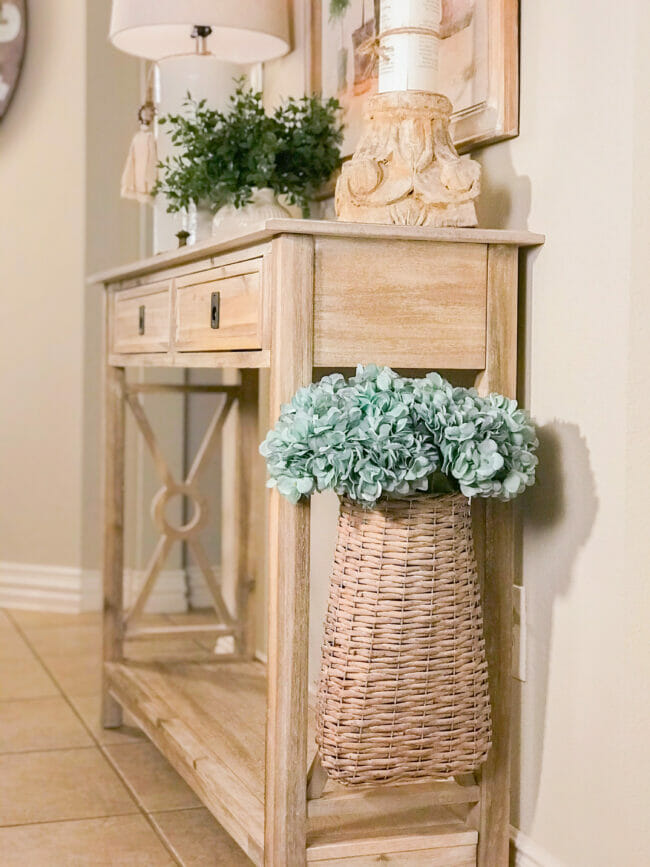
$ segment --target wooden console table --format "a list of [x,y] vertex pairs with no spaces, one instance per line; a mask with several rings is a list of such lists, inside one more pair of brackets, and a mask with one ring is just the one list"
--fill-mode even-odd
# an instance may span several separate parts
[[[258,430],[259,372],[269,368],[268,413],[272,421],[297,389],[324,371],[374,362],[405,370],[447,370],[472,378],[482,392],[516,393],[518,248],[542,244],[543,237],[524,232],[414,228],[297,220],[269,220],[264,229],[227,242],[207,242],[97,275],[92,280],[106,287],[106,497],[104,583],[104,726],[118,726],[125,707],[255,864],[295,867],[308,863],[364,866],[381,862],[449,867],[504,867],[508,863],[511,693],[510,684],[514,532],[512,508],[503,504],[476,504],[477,546],[482,575],[494,734],[488,762],[478,777],[359,790],[326,787],[315,756],[308,697],[309,503],[294,506],[272,491],[267,510],[266,576],[259,546],[264,487],[257,447],[265,431]],[[225,418],[236,407],[239,443],[236,551],[238,587],[236,611],[229,609],[197,535],[205,519],[198,482]],[[124,433],[126,406],[131,409],[153,455],[162,486],[153,504],[152,516],[161,532],[139,597],[127,612],[123,607]],[[223,395],[221,414],[216,415],[185,481],[173,479],[144,412],[141,393],[152,389],[213,391]],[[173,540],[184,540],[202,570],[214,601],[215,622],[197,626],[146,627],[140,617]],[[139,662],[125,656],[124,641],[170,635],[229,636],[234,652],[203,661]],[[165,368],[233,368],[240,371],[239,386],[131,385],[125,370],[143,365]],[[256,661],[250,588],[264,579],[268,582],[268,664]],[[176,493],[194,500],[194,516],[179,528],[165,518],[166,502]]]

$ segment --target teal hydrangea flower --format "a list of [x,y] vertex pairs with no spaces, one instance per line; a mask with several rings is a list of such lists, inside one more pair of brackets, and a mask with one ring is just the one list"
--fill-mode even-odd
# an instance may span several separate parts
[[384,494],[404,495],[426,489],[429,476],[439,467],[439,452],[422,432],[417,431],[410,411],[413,401],[412,384],[389,369],[370,365],[365,368],[358,367],[356,376],[347,381],[339,374],[325,377],[320,382],[299,390],[290,404],[283,406],[279,420],[260,447],[260,452],[266,458],[270,479],[268,483],[294,503],[304,496],[329,489],[371,506]]
[[512,499],[535,481],[535,470],[538,460],[535,454],[538,444],[534,427],[528,415],[515,401],[498,394],[491,394],[486,397],[479,396],[475,389],[454,388],[437,374],[429,374],[423,380],[414,380],[415,396],[414,410],[421,424],[433,437],[440,449],[442,472],[455,481],[464,495],[496,498],[502,500]]
[[538,441],[529,416],[516,402],[495,393],[483,398],[473,389],[454,387],[435,372],[421,379],[402,378],[389,368],[372,365],[357,368],[356,375],[348,380],[339,374],[324,377],[320,382],[299,390],[290,403],[282,407],[279,420],[259,448],[267,461],[269,484],[294,503],[316,491],[330,490],[372,507],[382,495],[405,496],[420,491],[459,490],[465,495],[511,499],[534,482]]

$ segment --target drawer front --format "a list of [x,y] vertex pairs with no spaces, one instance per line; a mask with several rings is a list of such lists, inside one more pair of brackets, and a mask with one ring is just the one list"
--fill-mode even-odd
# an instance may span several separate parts
[[487,244],[416,241],[393,241],[389,244],[375,239],[318,238],[315,246],[314,366],[335,367],[372,362],[396,367],[427,369],[483,369],[486,357],[487,285]]
[[112,319],[112,350],[117,353],[165,352],[169,349],[170,326],[170,283],[160,283],[143,288],[118,292],[113,296]]
[[175,344],[177,351],[253,350],[262,348],[261,273],[261,260],[254,260],[235,266],[226,266],[177,280]]

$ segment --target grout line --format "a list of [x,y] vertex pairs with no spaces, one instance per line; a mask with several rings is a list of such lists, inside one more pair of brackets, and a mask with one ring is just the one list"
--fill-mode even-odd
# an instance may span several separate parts
[[[116,775],[122,782],[135,802],[141,814],[152,829],[165,848],[179,867],[183,867],[182,863],[179,859],[169,843],[159,830],[151,815],[146,809],[140,797],[125,775],[112,758],[106,746],[119,746],[117,745],[104,745],[97,743],[104,757]],[[152,743],[149,739],[143,743]]]
[[27,755],[35,753],[49,753],[58,752],[81,751],[92,750],[96,749],[96,744],[94,743],[87,745],[67,746],[29,749],[10,751],[0,751],[0,759],[8,756],[23,755]]
[[145,809],[135,791],[112,761],[106,749],[106,745],[102,744],[95,735],[73,703],[71,699],[30,642],[28,637],[20,625],[15,622],[9,613],[7,613],[25,642],[52,680],[63,698],[91,738],[94,744],[111,770],[118,778],[122,782],[138,811],[144,818],[171,857],[179,867],[183,866],[167,841],[158,830],[154,822]]
[[[206,807],[201,803],[199,806],[174,808],[167,808],[148,811],[149,815],[155,816],[165,814],[184,812],[191,812],[203,810],[210,812],[207,807]],[[217,820],[214,821],[218,824]]]
[[18,617],[12,622],[20,626],[20,628],[28,632],[36,632],[73,629],[79,630],[101,629],[101,622],[96,622],[76,623],[72,621],[63,623],[62,622],[20,623]]
[[0,824],[0,831],[9,828],[19,828],[55,824],[62,824],[74,822],[89,821],[134,816],[138,815],[138,811],[126,812],[103,814],[90,816],[78,817],[63,819],[53,819],[30,822],[20,823]]
[[[65,617],[71,619],[65,621],[55,620],[20,624],[20,618],[15,616],[26,613],[31,613],[21,609],[0,609],[0,613],[4,613],[12,626],[30,631],[38,631],[46,629],[65,629],[70,627],[77,628],[82,628],[101,627],[101,618],[94,621],[76,622],[72,619],[80,615],[72,614],[64,614]],[[0,621],[0,629],[11,627],[2,625],[2,621]]]
[[[71,703],[70,699],[61,684],[52,671],[46,660],[40,654],[32,643],[29,637],[22,626],[15,621],[13,621],[16,629],[23,639],[23,640],[38,662],[48,675],[59,692],[60,695],[72,709],[84,726],[89,732],[93,740],[96,741],[94,735],[89,731],[87,726]],[[78,655],[72,654],[72,658],[78,658]]]
[[[40,658],[27,638],[24,632],[16,622],[8,611],[2,609],[10,621],[10,623],[14,630],[20,638],[25,646],[30,652],[37,662],[41,662]],[[13,661],[7,658],[0,661],[5,663]],[[12,660],[16,662],[20,660]]]

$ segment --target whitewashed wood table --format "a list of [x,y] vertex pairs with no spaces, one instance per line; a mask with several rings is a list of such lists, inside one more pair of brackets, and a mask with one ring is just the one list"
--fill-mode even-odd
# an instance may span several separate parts
[[[95,275],[91,282],[104,285],[106,302],[106,492],[104,586],[104,726],[118,726],[125,707],[255,864],[295,867],[308,863],[366,866],[374,863],[503,867],[508,863],[510,764],[512,586],[515,572],[513,511],[508,505],[491,503],[476,509],[477,545],[483,576],[485,620],[495,738],[487,764],[477,777],[353,791],[324,785],[315,754],[308,699],[309,503],[293,506],[273,491],[265,511],[263,468],[258,454],[260,393],[265,417],[274,420],[296,390],[324,371],[373,362],[411,371],[445,370],[474,381],[480,390],[515,395],[517,374],[518,248],[543,244],[543,237],[529,233],[464,229],[429,229],[301,220],[271,220],[256,232],[224,242],[211,241]],[[160,532],[140,596],[127,611],[123,606],[125,426],[129,406],[153,455],[161,486],[151,512]],[[198,536],[207,519],[200,478],[228,414],[238,415],[237,493],[229,504],[237,518],[233,538],[228,540],[238,584],[236,611],[225,604],[218,580]],[[142,392],[154,390],[214,390],[222,401],[186,479],[173,478],[142,406]],[[191,626],[144,626],[140,616],[173,540],[185,541],[204,575],[214,603],[214,622]],[[171,635],[230,637],[235,653],[199,662],[168,661],[145,664],[125,657],[124,637],[157,638]],[[132,385],[125,372],[140,366],[167,368],[218,368],[239,370],[238,386]],[[254,587],[267,583],[268,644],[266,665],[255,658]],[[194,502],[194,517],[180,527],[169,523],[164,512],[169,497],[181,493]]]

